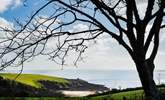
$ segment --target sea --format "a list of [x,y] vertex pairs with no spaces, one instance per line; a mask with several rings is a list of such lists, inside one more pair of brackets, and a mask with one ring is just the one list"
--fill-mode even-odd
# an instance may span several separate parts
[[[138,76],[137,71],[133,70],[105,70],[83,69],[66,69],[62,70],[24,70],[23,73],[41,74],[47,75],[54,76],[62,77],[70,79],[80,79],[90,82],[88,83],[100,84],[105,86],[111,89],[115,88],[118,89],[132,88],[137,87],[141,87],[141,85],[140,80]],[[165,70],[156,70],[154,73],[154,79],[157,85],[158,84],[165,84]]]

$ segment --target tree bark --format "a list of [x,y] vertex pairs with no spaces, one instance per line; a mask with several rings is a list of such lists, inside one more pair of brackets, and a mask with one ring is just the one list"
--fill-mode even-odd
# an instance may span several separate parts
[[141,81],[143,89],[144,89],[145,96],[145,100],[160,100],[159,91],[158,91],[155,83],[153,78],[154,66],[155,68],[153,61],[147,60],[143,60],[145,61],[135,61],[136,67]]

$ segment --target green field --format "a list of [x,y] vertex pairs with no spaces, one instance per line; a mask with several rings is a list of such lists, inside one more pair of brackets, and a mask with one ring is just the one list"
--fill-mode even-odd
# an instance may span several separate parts
[[131,90],[133,91],[122,92],[110,94],[98,96],[92,97],[92,100],[104,100],[102,99],[109,100],[123,100],[123,97],[126,97],[126,100],[142,100],[143,98],[143,94],[144,96],[143,90]]
[[29,85],[33,87],[40,88],[41,86],[39,82],[37,81],[42,80],[46,80],[53,81],[59,83],[63,83],[64,84],[69,82],[63,78],[51,76],[42,75],[34,74],[20,74],[19,77],[16,78],[16,76],[19,74],[13,73],[0,73],[0,76],[4,78],[5,79],[15,80],[16,81],[24,84]]

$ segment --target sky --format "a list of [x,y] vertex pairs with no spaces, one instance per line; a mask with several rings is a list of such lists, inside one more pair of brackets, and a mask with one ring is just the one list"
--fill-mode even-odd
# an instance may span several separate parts
[[[115,40],[108,36],[103,36],[93,45],[89,47],[84,56],[84,60],[78,64],[78,67],[74,66],[73,64],[69,64],[65,66],[64,65],[64,69],[88,69],[93,70],[91,69],[106,70],[118,69],[129,70],[135,70],[135,66],[132,60],[125,49],[119,45],[118,44]],[[10,25],[14,23],[14,19],[17,19],[21,21],[26,21],[30,15],[31,14],[38,8],[45,3],[44,0],[28,0],[24,4],[22,0],[0,0],[0,25],[6,26]],[[32,61],[30,62],[26,62],[24,66],[24,70],[39,70],[37,69],[43,70],[48,69],[53,70],[57,70],[62,68],[61,66],[53,62],[49,61],[47,57],[43,56],[39,56]],[[160,46],[158,54],[155,62],[156,66],[156,69],[164,69],[165,71],[165,60],[164,62],[165,54],[165,36],[162,30],[160,40]],[[142,2],[139,2],[138,7],[140,12],[143,17],[144,14],[144,6],[146,6],[146,4]],[[80,23],[71,30],[73,30],[86,28],[87,27],[83,24]],[[148,26],[149,30],[150,26]]]

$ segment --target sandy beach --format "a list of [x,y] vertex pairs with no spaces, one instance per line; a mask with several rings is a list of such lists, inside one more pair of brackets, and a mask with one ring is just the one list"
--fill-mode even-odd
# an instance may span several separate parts
[[67,96],[72,97],[80,97],[85,96],[92,95],[96,93],[96,91],[67,91],[63,90],[65,91],[61,91],[61,93]]

